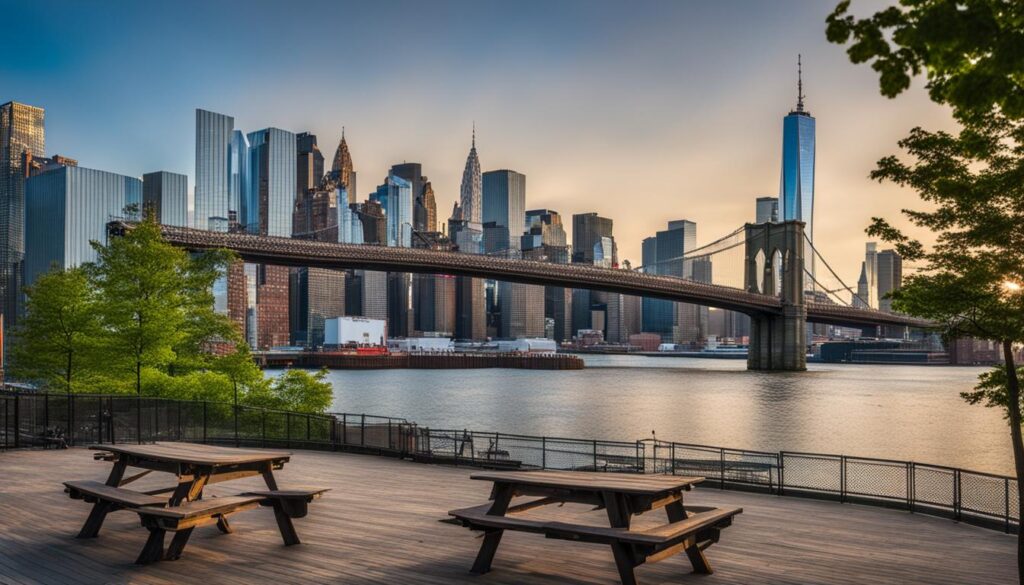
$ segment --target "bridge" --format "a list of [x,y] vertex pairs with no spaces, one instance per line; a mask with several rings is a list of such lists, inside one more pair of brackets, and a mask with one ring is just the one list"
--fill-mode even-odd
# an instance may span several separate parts
[[[247,262],[286,266],[455,275],[520,283],[611,292],[709,306],[749,314],[752,323],[748,368],[758,370],[806,370],[806,322],[855,327],[888,326],[927,327],[931,324],[908,316],[826,302],[806,301],[804,281],[808,273],[804,267],[805,242],[802,222],[794,221],[775,224],[748,224],[742,228],[745,251],[744,289],[669,276],[580,264],[562,264],[424,249],[350,244],[202,230],[165,225],[161,226],[162,235],[170,244],[192,251],[231,249]],[[109,234],[123,234],[134,226],[132,222],[117,220],[108,225]]]

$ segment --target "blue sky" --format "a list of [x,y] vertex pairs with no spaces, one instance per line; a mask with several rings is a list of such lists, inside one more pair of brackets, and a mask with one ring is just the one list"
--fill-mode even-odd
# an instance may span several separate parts
[[[325,156],[330,160],[344,124],[359,178],[361,199],[384,178],[388,165],[405,160],[422,162],[436,189],[440,217],[446,218],[455,199],[474,119],[483,169],[511,168],[527,174],[527,205],[571,213],[595,211],[613,218],[621,255],[638,262],[640,241],[675,218],[698,221],[698,240],[707,241],[753,218],[753,198],[778,192],[782,118],[796,101],[796,55],[803,52],[807,105],[818,121],[816,236],[819,246],[844,274],[858,273],[865,227],[873,214],[895,218],[900,208],[913,203],[913,195],[866,179],[877,158],[895,151],[895,142],[914,126],[949,127],[949,112],[930,103],[919,86],[896,101],[878,97],[876,77],[867,67],[849,65],[842,48],[825,42],[824,21],[832,1],[694,2],[300,2],[83,2],[4,2],[5,30],[0,40],[0,101],[15,100],[47,108],[47,151],[77,158],[85,166],[134,175],[166,169],[194,175],[194,108],[200,107],[232,115],[245,131],[271,126],[316,133]],[[883,3],[854,0],[854,11],[867,14]]]

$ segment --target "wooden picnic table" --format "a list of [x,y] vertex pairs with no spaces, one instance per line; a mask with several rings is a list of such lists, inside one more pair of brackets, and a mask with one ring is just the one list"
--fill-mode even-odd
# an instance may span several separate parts
[[[163,539],[165,531],[175,531],[176,535],[166,558],[179,557],[194,526],[215,521],[221,532],[228,533],[232,531],[227,519],[228,514],[261,505],[273,506],[278,525],[286,545],[300,543],[290,519],[305,517],[308,502],[320,496],[327,489],[313,488],[280,490],[273,473],[290,460],[291,454],[283,451],[232,448],[190,443],[158,443],[145,445],[94,445],[89,448],[101,452],[96,458],[112,462],[113,466],[104,485],[93,481],[64,482],[72,496],[94,502],[93,507],[79,534],[78,538],[93,538],[97,536],[108,513],[126,508],[139,514],[152,534],[137,562],[145,564],[164,558]],[[267,489],[201,502],[206,485],[261,475]],[[128,490],[123,487],[154,471],[169,473],[177,477],[176,485],[143,492]],[[143,469],[140,473],[125,478],[128,467]]]
[[[705,479],[699,477],[560,471],[476,472],[471,479],[492,482],[491,504],[449,512],[468,526],[485,532],[484,539],[471,571],[480,574],[488,572],[505,529],[541,533],[548,537],[611,544],[623,585],[635,585],[634,566],[664,558],[682,550],[686,552],[696,572],[705,573],[713,572],[702,550],[718,539],[718,531],[728,525],[740,509],[686,508],[683,504],[683,493]],[[509,516],[551,504],[566,502],[592,505],[606,510],[609,528],[560,522],[547,522]],[[643,531],[630,531],[632,516],[665,507],[669,524]],[[539,498],[514,506],[510,504],[516,496],[534,496]]]

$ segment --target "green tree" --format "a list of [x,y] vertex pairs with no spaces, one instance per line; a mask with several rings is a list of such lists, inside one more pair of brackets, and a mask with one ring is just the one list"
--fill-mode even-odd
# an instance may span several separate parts
[[76,268],[65,271],[56,269],[39,277],[34,284],[26,289],[26,313],[17,328],[12,354],[13,362],[12,373],[16,376],[40,381],[68,392],[74,391],[80,378],[89,374],[90,358],[100,333],[100,324],[97,315],[97,298],[84,270]]
[[[924,71],[931,100],[950,106],[961,127],[957,133],[931,132],[916,127],[899,145],[909,157],[885,156],[870,176],[916,190],[925,204],[922,210],[903,210],[910,223],[933,234],[936,244],[928,246],[880,218],[875,218],[867,233],[892,243],[906,260],[920,263],[921,271],[908,277],[901,288],[892,295],[896,309],[937,322],[948,339],[967,336],[996,340],[1001,344],[1004,363],[982,376],[974,391],[961,394],[969,402],[1003,409],[1009,425],[1017,480],[1017,501],[1024,501],[1024,449],[1020,379],[1024,371],[1015,364],[1014,349],[1024,338],[1024,134],[1024,3],[1002,0],[902,0],[899,6],[890,7],[862,20],[848,15],[849,1],[841,2],[827,21],[827,37],[834,43],[852,42],[847,52],[853,63],[870,62],[879,75],[882,94],[892,98],[908,88],[912,77]],[[1018,579],[1024,583],[1024,533],[1018,537]]]
[[850,42],[847,52],[851,61],[856,64],[871,62],[871,66],[879,75],[881,93],[891,99],[909,88],[912,77],[924,72],[927,77],[927,88],[933,101],[951,105],[958,118],[986,115],[997,109],[1011,119],[1024,119],[1024,2],[1012,0],[904,0],[867,18],[859,19],[849,14],[850,0],[844,0],[827,19],[826,35],[830,42],[842,44]]
[[106,245],[92,242],[99,258],[89,271],[100,295],[99,312],[105,332],[103,348],[111,366],[132,374],[135,393],[143,394],[143,369],[152,368],[170,374],[176,365],[184,365],[191,369],[208,366],[208,345],[219,340],[232,340],[238,336],[227,317],[213,312],[213,300],[210,290],[219,273],[217,267],[226,268],[230,254],[217,252],[194,259],[186,252],[170,245],[163,240],[158,226],[151,215],[121,237],[111,237]]
[[245,398],[245,403],[252,406],[308,413],[323,413],[333,404],[333,387],[327,379],[329,371],[325,368],[315,373],[297,369],[288,369],[265,384],[255,384],[250,386]]

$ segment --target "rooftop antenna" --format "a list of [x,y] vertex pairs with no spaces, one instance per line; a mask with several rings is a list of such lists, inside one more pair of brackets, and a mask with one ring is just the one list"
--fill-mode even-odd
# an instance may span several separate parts
[[798,54],[798,100],[796,108],[797,112],[804,112],[804,102],[803,104],[804,95],[802,91],[802,63],[801,59],[802,55]]

